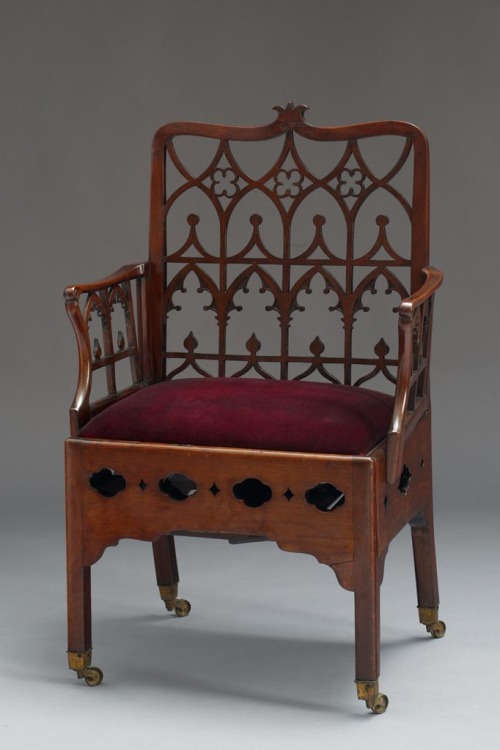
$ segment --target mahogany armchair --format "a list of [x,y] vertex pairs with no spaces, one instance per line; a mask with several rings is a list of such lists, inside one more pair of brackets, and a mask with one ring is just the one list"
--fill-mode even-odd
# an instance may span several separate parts
[[[189,602],[179,598],[174,535],[208,536],[236,541],[273,540],[284,550],[311,554],[334,571],[341,586],[354,593],[357,695],[376,713],[384,713],[389,701],[379,690],[379,600],[385,557],[391,541],[407,524],[411,525],[420,621],[438,639],[446,630],[438,615],[438,595],[432,515],[429,371],[434,294],[442,282],[442,272],[428,266],[428,146],[420,129],[405,122],[379,122],[343,127],[314,127],[304,120],[305,107],[287,104],[271,124],[261,127],[231,127],[187,122],[167,124],[156,133],[153,144],[149,262],[127,266],[95,283],[66,287],[66,305],[79,345],[79,379],[70,413],[71,438],[66,441],[69,666],[90,685],[100,684],[103,672],[92,665],[90,570],[107,548],[125,537],[152,542],[158,587],[167,609],[182,617],[190,612]],[[381,293],[370,301],[390,304],[382,338],[373,326],[357,337],[357,328],[371,317],[365,295]],[[212,151],[201,167],[188,166],[199,140]],[[106,394],[95,400],[92,389],[99,375],[105,376]],[[116,380],[123,364],[129,365],[129,386],[122,387]],[[397,219],[380,212],[381,200],[392,204]],[[297,336],[293,327],[303,316],[309,321]],[[252,290],[261,292],[248,308]],[[374,157],[378,144],[384,159]]]

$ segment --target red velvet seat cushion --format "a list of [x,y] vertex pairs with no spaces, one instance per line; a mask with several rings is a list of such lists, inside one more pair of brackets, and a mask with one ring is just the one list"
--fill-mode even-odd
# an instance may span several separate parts
[[386,436],[393,408],[393,398],[385,394],[361,388],[324,383],[238,378],[202,378],[167,381],[147,387],[107,408],[91,420],[80,432],[80,437],[187,445],[230,447],[353,455],[365,455]]

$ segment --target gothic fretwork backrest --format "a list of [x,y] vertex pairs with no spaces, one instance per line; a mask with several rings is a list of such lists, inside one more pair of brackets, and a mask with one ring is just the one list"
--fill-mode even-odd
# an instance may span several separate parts
[[[151,219],[151,257],[152,265],[150,322],[156,359],[153,364],[155,379],[194,376],[246,376],[289,379],[313,378],[381,388],[381,378],[394,383],[397,354],[397,325],[394,313],[402,299],[422,283],[422,268],[428,263],[428,156],[426,139],[416,126],[400,122],[371,123],[339,128],[316,127],[304,122],[305,107],[288,105],[269,126],[249,128],[175,122],[160,129],[154,140]],[[375,313],[391,313],[381,324],[376,322]]]

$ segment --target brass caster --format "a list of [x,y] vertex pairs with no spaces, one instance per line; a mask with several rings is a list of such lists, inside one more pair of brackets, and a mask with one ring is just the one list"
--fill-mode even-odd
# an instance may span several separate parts
[[426,626],[427,632],[431,634],[433,638],[440,638],[444,637],[446,630],[446,626],[444,622],[438,619],[438,607],[433,608],[419,607],[419,616],[420,622]]
[[366,704],[367,708],[371,709],[375,714],[380,714],[384,713],[387,709],[389,702],[388,698],[385,694],[377,693],[372,699],[366,700]]
[[436,639],[444,637],[446,630],[446,626],[444,622],[440,620],[426,626],[427,632],[429,632],[433,638],[437,638]]
[[175,611],[176,615],[180,617],[185,617],[191,612],[191,604],[186,600],[177,598],[178,588],[178,584],[172,584],[170,585],[160,585],[159,590],[161,598],[164,602],[166,607],[169,612]]
[[191,606],[188,600],[182,599],[177,599],[175,605],[175,611],[176,615],[180,617],[184,617],[188,615],[191,610]]
[[182,599],[176,599],[169,602],[165,602],[168,611],[175,611],[175,614],[179,617],[184,617],[188,615],[191,610],[191,606],[188,600]]
[[85,651],[79,652],[68,652],[68,665],[71,670],[76,671],[78,679],[84,679],[87,685],[91,687],[97,686],[101,684],[103,680],[103,672],[98,667],[91,666],[92,650],[91,648]]
[[78,679],[84,679],[87,685],[91,687],[97,686],[101,684],[103,680],[103,674],[102,670],[97,667],[91,666],[77,672]]
[[387,696],[379,692],[378,691],[378,680],[362,681],[364,680],[356,680],[356,686],[358,699],[365,701],[366,707],[372,710],[376,714],[381,714],[386,711],[389,703]]

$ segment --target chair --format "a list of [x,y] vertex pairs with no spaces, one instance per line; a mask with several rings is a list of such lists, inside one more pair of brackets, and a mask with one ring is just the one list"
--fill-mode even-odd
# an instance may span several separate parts
[[[125,538],[152,542],[158,589],[167,609],[182,617],[190,612],[190,604],[179,597],[174,535],[210,536],[236,542],[272,540],[283,550],[310,554],[333,569],[341,586],[354,593],[357,694],[375,714],[385,712],[389,699],[379,691],[379,604],[385,557],[391,541],[408,523],[411,527],[420,622],[438,639],[446,629],[438,617],[438,595],[432,513],[429,371],[434,294],[442,282],[442,273],[428,265],[429,168],[427,139],[417,127],[403,122],[377,122],[345,127],[315,127],[304,120],[306,108],[289,102],[266,127],[241,127],[175,122],[158,129],[153,142],[149,262],[126,266],[98,282],[66,287],[64,300],[78,341],[79,381],[70,413],[71,437],[66,442],[69,667],[93,687],[102,681],[102,672],[92,665],[90,569],[108,547]],[[368,294],[372,305],[389,316],[381,328],[369,322]],[[204,148],[211,151],[200,168],[191,164]],[[93,397],[99,376],[105,377],[104,396]],[[395,218],[380,208],[383,202],[391,205]]]

